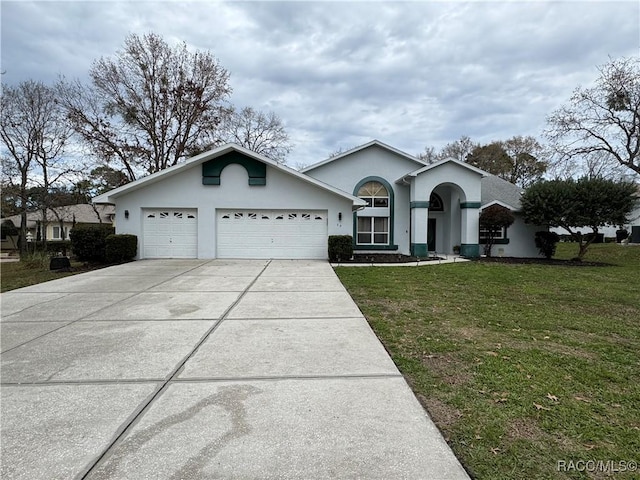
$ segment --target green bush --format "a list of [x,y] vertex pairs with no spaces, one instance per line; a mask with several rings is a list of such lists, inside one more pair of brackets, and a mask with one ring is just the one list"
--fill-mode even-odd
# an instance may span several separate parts
[[555,254],[557,245],[560,239],[560,236],[554,232],[546,231],[539,231],[535,233],[535,242],[536,246],[539,250],[540,254],[544,256],[548,259],[552,258]]
[[114,226],[103,224],[76,224],[70,233],[71,244],[74,255],[84,261],[93,261],[104,262],[106,259],[106,238],[116,232]]
[[353,255],[353,237],[349,235],[330,235],[328,241],[328,252],[330,261],[335,262],[351,259]]
[[113,234],[106,237],[106,245],[105,249],[106,259],[107,263],[120,263],[130,261],[136,256],[137,250],[137,236],[128,234]]
[[31,242],[30,249],[35,252],[40,252],[48,254],[50,256],[55,256],[58,254],[62,254],[62,256],[67,256],[72,247],[70,240],[56,240],[52,241],[47,241],[46,243],[42,241],[38,242]]

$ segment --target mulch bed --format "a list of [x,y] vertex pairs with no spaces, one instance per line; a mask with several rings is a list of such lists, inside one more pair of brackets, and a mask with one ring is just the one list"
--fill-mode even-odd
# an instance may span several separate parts
[[348,260],[342,260],[338,263],[405,263],[421,261],[439,260],[439,257],[420,258],[412,256],[400,254],[354,254],[352,259]]
[[521,264],[532,264],[547,265],[564,266],[587,267],[594,267],[611,266],[611,264],[601,262],[585,261],[581,261],[574,259],[569,260],[559,259],[533,258],[503,257],[481,257],[473,260],[475,261],[485,263]]

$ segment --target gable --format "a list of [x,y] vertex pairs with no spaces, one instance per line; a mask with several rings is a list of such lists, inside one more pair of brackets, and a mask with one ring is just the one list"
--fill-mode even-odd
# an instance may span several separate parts
[[329,162],[304,170],[309,176],[334,186],[348,193],[353,193],[355,185],[366,177],[375,177],[383,179],[392,184],[399,177],[421,165],[415,160],[377,144],[373,144],[367,147],[355,150],[348,154],[341,156],[338,160]]
[[[161,183],[167,194],[172,193],[177,190],[191,196],[193,188],[199,191],[204,186],[214,188],[221,185],[223,173],[227,167],[232,165],[242,167],[248,176],[248,185],[254,187],[262,187],[268,184],[269,171],[277,172],[292,182],[314,187],[332,196],[337,196],[350,201],[355,205],[362,205],[361,201],[355,197],[328,184],[324,183],[240,146],[233,144],[227,144],[196,156],[180,164],[142,178],[94,198],[93,203],[116,203],[116,199],[122,196],[127,196],[139,191],[149,191],[154,184]],[[196,176],[200,189],[193,184]]]
[[232,164],[237,164],[242,166],[247,172],[249,185],[266,185],[266,165],[262,162],[236,151],[232,151],[220,157],[207,161],[202,164],[202,181],[203,185],[220,185],[220,177],[224,168]]
[[421,160],[402,151],[376,140],[374,140],[363,145],[354,148],[329,158],[305,168],[301,170],[304,173],[308,173],[316,170],[326,165],[338,162],[342,162],[346,158],[351,158],[359,152],[375,148],[383,150],[398,157],[408,160],[411,165],[408,170],[411,170],[427,164]]

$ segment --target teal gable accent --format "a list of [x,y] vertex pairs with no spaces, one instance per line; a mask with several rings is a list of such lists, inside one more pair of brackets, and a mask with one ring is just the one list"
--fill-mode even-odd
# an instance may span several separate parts
[[480,249],[479,244],[462,244],[460,247],[460,255],[465,257],[472,258],[476,258],[480,256]]
[[391,185],[383,178],[374,176],[369,176],[358,182],[354,189],[353,194],[356,198],[359,190],[364,184],[371,181],[375,181],[381,183],[387,190],[389,194],[389,243],[384,245],[380,244],[373,244],[367,245],[357,244],[357,211],[353,211],[353,242],[354,250],[362,249],[371,250],[397,250],[398,246],[394,245],[394,211],[395,207],[394,198],[394,191]]
[[266,185],[266,164],[245,155],[239,152],[234,151],[215,159],[206,162],[202,164],[203,185],[220,185],[220,177],[224,168],[231,164],[238,164],[242,166],[246,169],[248,176],[248,184],[255,186],[262,186]]
[[421,208],[426,208],[428,209],[430,205],[430,202],[428,201],[411,201],[410,204],[410,209]]
[[479,209],[481,206],[481,202],[461,202],[460,204],[460,208],[463,209]]
[[410,252],[412,256],[419,257],[427,257],[429,256],[428,249],[428,245],[425,243],[412,243],[410,246]]

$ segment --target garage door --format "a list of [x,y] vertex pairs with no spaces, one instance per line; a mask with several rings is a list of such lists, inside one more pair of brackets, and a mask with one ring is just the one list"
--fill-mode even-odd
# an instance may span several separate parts
[[327,259],[327,211],[269,210],[222,210],[217,212],[217,258],[268,258],[291,259]]
[[143,258],[197,258],[197,209],[144,209],[143,214]]

